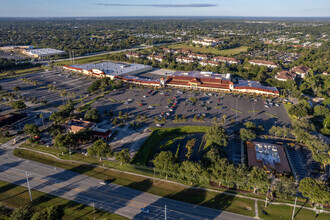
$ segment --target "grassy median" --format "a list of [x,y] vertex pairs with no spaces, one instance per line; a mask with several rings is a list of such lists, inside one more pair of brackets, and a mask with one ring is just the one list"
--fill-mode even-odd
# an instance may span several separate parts
[[[117,219],[115,220],[128,219],[116,214],[106,212],[101,210],[97,210],[93,214],[93,208],[89,206],[58,197],[47,194],[34,190],[31,191],[33,200],[32,204],[29,195],[27,188],[19,186],[6,182],[0,181],[0,202],[6,206],[10,208],[17,208],[24,205],[28,204],[32,205],[34,211],[39,212],[48,207],[52,205],[58,205],[64,208],[64,215],[63,220],[80,219],[98,219]],[[1,214],[0,219],[2,219]],[[3,219],[6,219],[5,216]]]

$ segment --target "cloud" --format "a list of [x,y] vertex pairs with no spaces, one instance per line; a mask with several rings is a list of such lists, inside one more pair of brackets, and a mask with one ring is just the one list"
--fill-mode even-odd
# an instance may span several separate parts
[[187,7],[193,7],[197,8],[202,7],[215,7],[219,5],[215,4],[206,4],[202,3],[190,4],[121,4],[103,3],[95,3],[95,5],[104,6],[111,6],[128,7],[158,7],[162,8],[169,7],[176,7],[180,8]]

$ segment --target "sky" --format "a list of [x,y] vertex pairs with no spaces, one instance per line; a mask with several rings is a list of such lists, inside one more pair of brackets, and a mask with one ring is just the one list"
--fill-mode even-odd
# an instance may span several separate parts
[[116,16],[237,16],[260,17],[330,17],[330,0],[0,0],[0,17],[63,17]]

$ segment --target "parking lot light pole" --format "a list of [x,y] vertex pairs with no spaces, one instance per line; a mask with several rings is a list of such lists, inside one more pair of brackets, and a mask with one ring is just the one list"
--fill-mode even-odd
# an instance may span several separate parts
[[25,171],[27,181],[28,191],[29,189],[29,194],[31,202],[32,202],[33,198],[32,200],[32,196],[29,182],[28,173],[29,172]]
[[71,157],[71,147],[69,150],[70,162],[70,164],[72,164]]
[[167,220],[167,206],[165,204],[165,220]]

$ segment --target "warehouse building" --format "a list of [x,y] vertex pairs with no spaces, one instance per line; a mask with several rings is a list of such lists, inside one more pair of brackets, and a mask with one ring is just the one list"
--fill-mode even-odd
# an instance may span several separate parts
[[40,59],[41,58],[49,56],[59,55],[67,53],[65,51],[59,50],[48,48],[43,48],[41,49],[31,49],[23,50],[22,53],[29,56]]
[[64,69],[96,77],[109,77],[113,80],[116,76],[127,75],[133,75],[141,73],[152,70],[152,66],[137,64],[133,63],[133,64],[120,63],[110,62],[103,62],[101,63],[94,63],[84,64],[80,65],[80,64],[68,66],[64,66],[63,69]]

